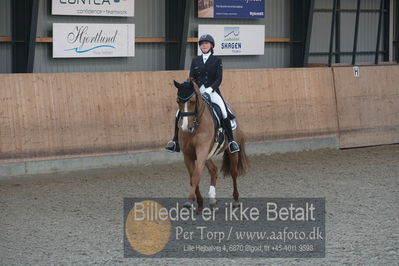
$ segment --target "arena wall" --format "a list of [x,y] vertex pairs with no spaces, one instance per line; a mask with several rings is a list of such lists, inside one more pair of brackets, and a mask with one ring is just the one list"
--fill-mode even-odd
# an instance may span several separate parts
[[[153,151],[161,151],[164,145],[173,133],[174,116],[177,108],[175,97],[176,90],[173,86],[173,80],[183,80],[187,78],[187,71],[159,71],[153,72],[62,73],[40,74],[0,74],[0,162],[18,162],[59,158],[80,157]],[[399,107],[398,102],[399,66],[394,66],[360,67],[360,78],[354,78],[352,68],[344,67],[338,68],[265,69],[225,70],[222,91],[225,98],[233,107],[238,117],[240,126],[246,134],[248,143],[253,143],[340,137],[340,144],[342,148],[399,142]]]
[[378,67],[368,66],[360,66],[360,77],[354,77],[353,67],[342,67],[333,69],[336,91],[338,116],[340,133],[340,147],[345,148],[376,145],[384,144],[399,143],[399,65],[392,66],[382,66]]

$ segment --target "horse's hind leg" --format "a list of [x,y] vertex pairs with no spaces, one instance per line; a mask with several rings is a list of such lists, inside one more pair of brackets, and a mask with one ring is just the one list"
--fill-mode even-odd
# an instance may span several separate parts
[[212,160],[207,160],[206,162],[206,166],[211,177],[211,180],[210,185],[215,187],[216,186],[217,172],[218,171],[217,167],[213,162]]
[[210,187],[208,192],[209,200],[210,205],[213,206],[216,204],[216,187],[217,171],[218,171],[217,167],[211,160],[207,160],[206,162],[206,166],[211,177]]
[[238,153],[233,153],[235,154],[229,154],[230,160],[230,173],[232,177],[233,183],[233,196],[234,200],[233,205],[235,207],[239,207],[239,195],[237,182],[238,174]]

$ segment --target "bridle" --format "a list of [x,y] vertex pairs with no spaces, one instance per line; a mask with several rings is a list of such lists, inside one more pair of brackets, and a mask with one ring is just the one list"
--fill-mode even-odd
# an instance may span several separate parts
[[180,112],[179,118],[180,120],[180,117],[187,117],[194,116],[192,125],[191,130],[191,132],[194,132],[197,126],[199,126],[200,122],[200,119],[205,109],[205,104],[203,103],[199,112],[198,111],[198,94],[194,91],[190,96],[184,99],[183,99],[179,97],[178,98],[181,103],[186,103],[195,93],[195,107],[194,112]]

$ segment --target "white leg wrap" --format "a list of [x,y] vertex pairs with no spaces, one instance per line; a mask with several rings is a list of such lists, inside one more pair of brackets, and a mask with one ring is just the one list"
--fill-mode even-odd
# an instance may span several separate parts
[[208,194],[209,198],[215,198],[216,196],[216,188],[214,186],[210,186]]

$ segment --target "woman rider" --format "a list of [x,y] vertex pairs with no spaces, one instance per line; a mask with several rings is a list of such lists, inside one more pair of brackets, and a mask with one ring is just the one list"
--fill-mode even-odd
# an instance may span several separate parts
[[[212,36],[208,34],[200,36],[199,45],[202,55],[193,58],[190,69],[190,78],[193,78],[200,88],[201,93],[209,93],[212,102],[218,104],[222,112],[223,117],[222,126],[224,128],[229,144],[229,150],[232,154],[240,150],[238,145],[234,140],[230,120],[228,119],[226,107],[220,93],[219,87],[222,81],[223,70],[222,65],[222,60],[214,55],[213,57],[215,42]],[[180,150],[178,139],[178,131],[179,111],[176,115],[175,126],[175,134],[172,141],[169,142],[165,148],[171,152],[179,152]]]

